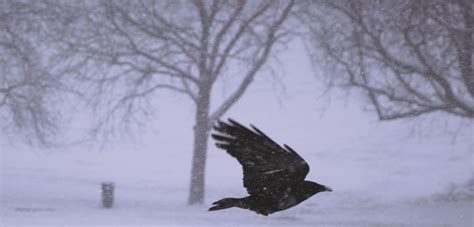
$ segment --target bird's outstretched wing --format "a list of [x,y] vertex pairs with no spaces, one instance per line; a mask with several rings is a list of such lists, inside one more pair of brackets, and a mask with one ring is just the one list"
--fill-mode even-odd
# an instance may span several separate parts
[[217,133],[211,135],[216,141],[216,146],[225,150],[239,161],[243,168],[243,176],[244,185],[250,195],[279,196],[294,185],[303,181],[309,171],[309,167],[305,160],[296,153],[293,149],[286,145],[282,147],[276,143],[261,131],[252,125],[251,126],[253,130],[251,130],[229,118],[229,123],[219,121],[213,128]]

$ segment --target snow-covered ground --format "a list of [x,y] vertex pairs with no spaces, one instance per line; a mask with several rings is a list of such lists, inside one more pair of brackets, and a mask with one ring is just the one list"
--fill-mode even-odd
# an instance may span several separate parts
[[[217,212],[208,212],[207,209],[212,201],[229,196],[244,196],[245,192],[241,185],[240,166],[227,155],[210,155],[207,173],[206,205],[186,206],[190,160],[188,156],[167,151],[158,156],[150,151],[134,152],[119,151],[111,152],[60,151],[34,152],[27,149],[10,149],[1,151],[1,169],[0,226],[147,226],[178,226],[182,225],[203,226],[390,226],[473,226],[473,199],[443,199],[443,195],[452,183],[465,182],[472,174],[472,155],[465,153],[454,155],[449,152],[440,152],[440,146],[421,149],[416,154],[390,147],[376,147],[368,151],[351,151],[343,150],[302,154],[312,166],[310,178],[334,188],[334,192],[320,194],[291,209],[265,217],[241,209],[229,209]],[[115,205],[111,210],[100,207],[100,184],[105,181],[114,181],[116,186]],[[224,152],[211,148],[213,154]]]

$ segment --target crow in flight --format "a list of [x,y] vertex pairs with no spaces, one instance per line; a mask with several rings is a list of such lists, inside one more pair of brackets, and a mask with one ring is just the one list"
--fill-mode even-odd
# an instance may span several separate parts
[[230,155],[236,158],[243,167],[243,184],[250,196],[242,198],[225,198],[213,203],[213,207],[209,208],[209,211],[213,211],[235,207],[252,210],[258,214],[267,215],[290,208],[320,192],[329,191],[333,191],[329,187],[310,181],[305,181],[305,178],[309,171],[309,167],[305,160],[286,144],[282,147],[276,143],[261,131],[252,125],[253,131],[229,118],[229,123],[219,121],[213,128],[217,133],[211,135],[216,141],[216,146],[227,151]]

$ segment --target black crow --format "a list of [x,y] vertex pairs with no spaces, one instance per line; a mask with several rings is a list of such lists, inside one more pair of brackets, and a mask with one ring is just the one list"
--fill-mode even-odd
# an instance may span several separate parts
[[298,155],[295,151],[286,144],[282,147],[276,143],[261,131],[252,125],[253,131],[229,118],[229,123],[219,121],[213,128],[217,133],[211,135],[216,141],[216,147],[226,150],[229,154],[237,159],[243,168],[243,182],[249,196],[242,198],[225,198],[213,203],[213,207],[209,208],[209,211],[213,211],[235,207],[252,210],[258,214],[267,215],[290,208],[320,192],[329,191],[333,191],[329,187],[310,181],[305,181],[305,178],[309,171],[309,166],[303,158]]

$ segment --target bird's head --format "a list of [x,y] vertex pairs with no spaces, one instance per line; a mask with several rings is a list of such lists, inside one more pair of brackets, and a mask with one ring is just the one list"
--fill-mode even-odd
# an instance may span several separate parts
[[304,181],[303,185],[304,191],[305,191],[309,194],[313,195],[320,192],[329,192],[333,191],[330,187],[316,183],[317,182],[308,181]]

